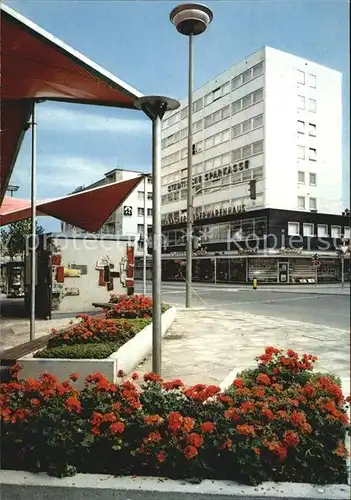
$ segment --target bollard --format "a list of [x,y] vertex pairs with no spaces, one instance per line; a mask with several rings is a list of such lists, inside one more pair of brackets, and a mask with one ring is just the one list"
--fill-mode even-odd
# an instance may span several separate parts
[[257,288],[257,278],[253,278],[253,289],[256,290]]

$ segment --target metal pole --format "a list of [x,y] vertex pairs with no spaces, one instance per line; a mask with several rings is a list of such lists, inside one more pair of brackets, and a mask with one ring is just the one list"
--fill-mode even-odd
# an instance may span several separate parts
[[152,250],[153,254],[152,262],[153,270],[152,290],[153,304],[153,312],[152,333],[153,337],[152,358],[152,369],[154,373],[161,375],[161,317],[162,313],[161,282],[161,214],[161,118],[157,115],[153,121],[153,146],[152,150],[153,170],[152,172],[153,176],[153,246]]
[[341,256],[341,289],[344,289],[344,253],[342,253]]
[[148,236],[147,225],[147,194],[148,178],[146,175],[144,178],[144,218],[143,222],[144,226],[143,230],[144,234],[143,253],[143,294],[146,295],[146,283],[147,261],[147,240]]
[[33,106],[31,122],[31,249],[30,253],[31,259],[31,277],[30,275],[31,290],[30,325],[30,340],[34,340],[35,336],[35,317],[36,299],[35,295],[36,289],[36,220],[36,133],[35,110],[35,102]]
[[193,65],[193,35],[189,34],[189,70],[188,77],[189,75],[188,86],[188,155],[187,170],[188,168],[187,177],[187,234],[186,257],[186,307],[191,308],[192,271],[192,230],[193,208],[192,183],[192,138],[193,132],[192,128],[193,122]]
[[214,260],[214,282],[216,285],[217,281],[217,259],[215,255]]

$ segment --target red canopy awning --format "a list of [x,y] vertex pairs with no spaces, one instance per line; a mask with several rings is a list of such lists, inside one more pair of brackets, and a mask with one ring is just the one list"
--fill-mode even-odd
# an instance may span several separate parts
[[51,100],[87,104],[103,105],[123,108],[136,109],[134,103],[142,94],[64,43],[1,2],[1,64],[2,70],[1,93],[1,150],[0,201],[4,196],[29,118],[31,114],[33,100]]
[[[98,231],[116,209],[118,209],[124,201],[140,182],[143,176],[139,176],[130,180],[108,184],[103,186],[69,195],[65,197],[50,201],[37,202],[37,215],[48,215],[89,232],[94,232]],[[3,226],[15,222],[29,218],[31,215],[31,209],[30,202],[6,196],[0,208],[0,225]]]

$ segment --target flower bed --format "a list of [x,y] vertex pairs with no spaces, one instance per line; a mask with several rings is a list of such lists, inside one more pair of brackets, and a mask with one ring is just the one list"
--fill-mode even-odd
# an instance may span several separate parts
[[117,320],[90,317],[87,315],[81,315],[81,322],[60,332],[54,332],[53,338],[50,338],[46,348],[34,354],[34,358],[56,358],[79,359],[99,359],[106,358],[135,336],[139,332],[152,322],[152,318],[148,317],[132,319],[115,319]]
[[[143,318],[152,316],[152,298],[146,296],[140,295],[132,295],[134,296],[112,294],[110,300],[111,308],[106,311],[106,318]],[[164,304],[162,306],[162,312],[165,312],[170,307]]]
[[94,473],[156,475],[171,477],[189,477],[227,479],[253,484],[268,480],[321,483],[345,483],[347,479],[345,437],[348,430],[347,401],[334,377],[313,373],[314,356],[307,355],[299,356],[293,351],[282,352],[270,346],[258,360],[258,368],[243,372],[225,393],[220,393],[219,387],[199,384],[188,388],[179,380],[164,382],[156,374],[146,374],[140,391],[137,383],[121,380],[121,384],[112,384],[99,373],[86,378],[86,387],[80,391],[73,388],[78,374],[73,374],[70,381],[59,382],[50,374],[43,374],[39,380],[29,379],[1,385],[1,416],[2,468],[42,471],[57,475],[71,475],[77,472]]

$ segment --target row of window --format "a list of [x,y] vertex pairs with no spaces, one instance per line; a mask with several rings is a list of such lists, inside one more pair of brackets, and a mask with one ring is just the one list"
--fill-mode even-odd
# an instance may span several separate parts
[[234,138],[263,126],[263,114],[254,117],[250,119],[244,121],[232,127],[232,138]]
[[[343,232],[341,226],[335,225],[330,225],[330,232],[327,224],[317,224],[317,229],[313,223],[303,223],[302,226],[303,231],[302,232],[303,236],[312,237],[316,236],[321,237],[341,238],[350,239],[350,227],[344,225]],[[300,236],[300,222],[288,222],[288,234],[291,236]]]
[[[207,128],[229,117],[230,115],[230,105],[227,105],[222,108],[212,113],[204,118],[197,121],[193,124],[193,132],[196,133],[200,131],[204,128]],[[235,114],[246,108],[263,100],[263,88],[261,88],[232,103],[232,114]],[[164,149],[187,137],[188,131],[188,127],[186,127],[181,130],[176,132],[168,137],[162,139],[161,146]],[[263,121],[263,115],[259,120]],[[244,126],[249,127],[248,123]],[[256,128],[262,125],[256,125]],[[239,133],[245,133],[244,131]]]
[[242,110],[247,108],[254,104],[255,104],[263,100],[263,88],[261,88],[257,90],[246,95],[240,99],[232,103],[232,114],[236,114]]
[[[138,207],[137,211],[137,215],[140,216],[144,216],[144,207]],[[147,216],[149,216],[149,217],[153,215],[153,211],[152,208],[147,208]]]
[[298,70],[297,71],[297,83],[303,85],[307,84],[306,85],[311,88],[316,88],[316,75],[311,74],[307,73],[307,75],[304,71]]
[[[306,110],[315,113],[317,112],[317,105],[316,100],[311,98],[307,98],[304,96],[298,95],[297,98],[297,105],[298,109],[302,110]],[[307,103],[307,108],[306,106]]]
[[307,133],[306,127],[307,128],[308,126],[308,135],[316,137],[316,124],[312,123],[305,123],[305,121],[299,120],[297,122],[297,131],[299,134],[303,134]]
[[[300,210],[305,210],[306,208],[306,197],[304,196],[298,196],[297,199],[297,208]],[[314,197],[310,197],[308,198],[309,204],[309,210],[317,210],[317,199]]]
[[[308,176],[309,180],[309,185],[312,186],[316,186],[317,184],[317,174],[315,173],[309,172]],[[305,184],[305,178],[306,176],[304,171],[298,171],[298,183],[301,184]]]
[[[223,186],[228,187],[233,186],[247,182],[252,179],[256,179],[258,180],[263,178],[263,167],[257,167],[257,168],[230,174],[231,175],[223,177],[218,182],[214,183],[213,178],[207,181],[203,180],[202,184],[198,185],[194,190],[194,196],[201,196],[204,192],[205,188],[208,193],[209,189],[213,187],[213,193],[218,189],[222,189]],[[186,199],[187,195],[187,190],[185,186],[183,189],[176,191],[172,191],[166,194],[162,195],[162,205]],[[186,178],[186,171],[182,177],[182,179]]]
[[[143,200],[144,198],[144,191],[138,191],[137,194],[138,200]],[[147,192],[147,198],[148,200],[152,200],[152,192]]]
[[[225,83],[207,94],[202,98],[197,99],[193,104],[193,112],[196,113],[208,105],[228,94],[232,88],[233,91],[252,80],[263,74],[264,66],[263,62],[261,62],[246,70],[242,73],[234,78],[230,81]],[[180,111],[172,115],[163,122],[163,129],[164,129],[174,124],[180,120],[187,118],[188,114],[188,105]]]
[[312,161],[317,161],[317,152],[316,148],[307,147],[299,145],[297,147],[297,155],[298,159],[302,159],[302,160],[306,159],[306,150],[308,150],[308,159]]
[[247,158],[254,155],[259,154],[263,152],[263,140],[259,140],[250,144],[237,149],[233,150],[231,156],[232,161],[235,162],[239,160]]

